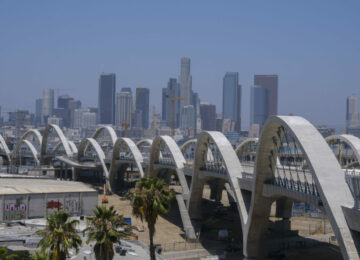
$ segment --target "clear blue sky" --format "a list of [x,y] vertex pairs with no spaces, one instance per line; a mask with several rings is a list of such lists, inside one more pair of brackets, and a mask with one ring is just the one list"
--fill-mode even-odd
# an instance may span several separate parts
[[345,100],[348,95],[355,94],[360,97],[360,1],[268,1],[169,1],[26,1],[0,0],[0,104],[5,111],[18,108],[34,110],[35,99],[41,96],[43,88],[71,89],[60,93],[67,93],[81,100],[85,106],[97,106],[98,77],[101,72],[115,72],[117,76],[117,89],[124,87],[148,87],[151,91],[151,103],[161,108],[161,88],[165,87],[169,78],[179,76],[181,56],[189,56],[192,62],[193,90],[199,92],[202,101],[217,104],[217,112],[221,113],[222,87],[222,78],[226,71],[237,71],[243,88],[243,125],[247,129],[249,121],[249,88],[252,83],[254,74],[279,74],[279,113],[284,114],[292,113],[303,116],[316,124],[326,124],[340,128],[345,124]]

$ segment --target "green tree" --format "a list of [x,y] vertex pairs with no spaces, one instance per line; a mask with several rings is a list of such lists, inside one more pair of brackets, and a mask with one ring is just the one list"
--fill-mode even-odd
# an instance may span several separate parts
[[17,256],[17,254],[9,254],[8,251],[7,247],[0,247],[0,260],[12,260],[16,258]]
[[53,256],[51,252],[43,252],[45,251],[40,252],[36,251],[32,256],[31,260],[52,260]]
[[137,182],[136,187],[128,192],[128,197],[130,197],[133,210],[133,214],[142,221],[146,220],[148,227],[149,231],[150,247],[150,259],[155,260],[155,250],[153,242],[153,238],[155,233],[155,226],[158,216],[163,216],[167,214],[170,209],[171,201],[175,194],[173,190],[169,190],[168,185],[167,187],[162,179],[149,177],[150,178],[143,178]]
[[69,220],[69,214],[65,211],[60,211],[52,213],[47,219],[47,225],[45,229],[37,231],[36,234],[42,237],[40,241],[39,245],[42,251],[50,250],[53,254],[53,260],[65,260],[68,255],[70,249],[75,249],[77,253],[82,243],[80,236],[76,232],[76,225],[80,222],[77,220]]
[[[108,208],[104,206],[97,206],[94,210],[94,217],[87,217],[88,222],[88,226],[83,232],[88,232],[88,238],[86,242],[87,243],[94,241],[96,242],[94,248],[95,255],[96,259],[101,260],[112,260],[114,256],[113,243],[120,243],[120,238],[127,237],[128,235],[129,228],[122,215],[120,215],[115,211],[113,205]],[[119,231],[120,228],[124,228],[124,231]]]

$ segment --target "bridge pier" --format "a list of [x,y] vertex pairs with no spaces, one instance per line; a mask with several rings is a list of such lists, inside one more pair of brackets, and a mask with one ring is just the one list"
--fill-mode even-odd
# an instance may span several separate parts
[[61,181],[63,179],[64,171],[64,163],[59,164],[61,165],[59,173],[59,177]]
[[79,174],[79,171],[81,171],[77,168],[73,168],[73,180],[76,181],[78,180],[80,172]]
[[65,168],[65,180],[69,180],[68,177],[68,166],[66,163]]
[[122,191],[122,190],[125,186],[125,177],[126,171],[128,167],[128,164],[118,164],[118,165],[111,166],[114,168],[110,170],[110,181],[112,189],[112,192],[116,193]]
[[223,181],[217,180],[213,180],[215,181],[211,181],[210,186],[210,199],[214,199],[216,202],[220,202],[222,198],[222,192],[224,188],[224,184]]
[[202,200],[203,188],[205,183],[205,179],[200,179],[200,178],[195,182],[193,181],[191,185],[191,193],[188,201],[187,202],[187,206],[190,217],[193,220],[198,219],[202,219],[202,211],[201,204]]
[[191,185],[192,177],[187,175],[185,175],[186,182],[189,188],[190,186],[191,188]]
[[287,198],[281,198],[276,200],[276,211],[275,216],[278,218],[282,218],[285,220],[291,219],[293,201],[291,199]]

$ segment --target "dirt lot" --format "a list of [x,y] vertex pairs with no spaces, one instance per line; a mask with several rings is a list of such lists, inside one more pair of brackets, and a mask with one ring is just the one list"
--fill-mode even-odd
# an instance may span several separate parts
[[[154,240],[154,244],[160,244],[169,251],[173,246],[175,251],[199,248],[210,250],[219,246],[226,247],[226,243],[218,241],[217,236],[217,230],[222,229],[227,229],[231,232],[229,234],[233,241],[237,244],[241,241],[241,227],[239,217],[236,211],[229,211],[223,216],[216,216],[213,209],[216,207],[215,201],[210,200],[210,190],[205,187],[203,195],[203,225],[207,227],[207,230],[201,233],[202,242],[194,246],[185,242],[181,219],[179,213],[176,200],[173,201],[171,210],[165,218],[159,217],[156,226],[156,232]],[[294,259],[292,260],[303,259],[304,255],[313,257],[306,259],[325,259],[329,260],[341,259],[338,247],[326,244],[322,244],[313,248],[293,249],[287,250],[282,259]],[[132,209],[129,200],[117,195],[106,196],[109,201],[108,205],[113,205],[117,211],[125,217],[131,217],[132,221],[132,225],[138,227],[143,232],[134,231],[140,241],[149,244],[148,229],[145,222],[143,223],[132,215]],[[311,235],[324,233],[321,229],[317,230],[321,225],[322,221],[325,221],[326,233],[331,234],[330,224],[325,220],[302,218],[295,218],[291,220],[291,230],[298,230],[300,235],[309,237]],[[222,205],[229,209],[229,203],[225,190],[222,197]],[[99,195],[99,204],[101,204],[102,195]],[[276,221],[276,218],[271,216],[270,221]],[[178,191],[179,187],[175,186],[173,188]]]
[[[157,220],[155,237],[154,238],[154,243],[159,244],[163,244],[172,242],[179,241],[183,242],[184,240],[182,236],[183,232],[181,229],[181,220],[179,215],[178,219],[174,221],[176,224],[173,223],[168,220],[161,217]],[[108,205],[113,205],[117,211],[125,217],[131,217],[132,225],[139,228],[144,230],[144,232],[133,231],[137,236],[138,234],[138,239],[142,241],[147,244],[149,243],[149,236],[148,229],[146,223],[141,222],[141,220],[136,218],[132,215],[132,208],[129,200],[123,198],[117,195],[112,195],[107,197],[109,201]],[[102,194],[99,197],[99,205],[101,203]],[[175,203],[173,207],[177,206]]]

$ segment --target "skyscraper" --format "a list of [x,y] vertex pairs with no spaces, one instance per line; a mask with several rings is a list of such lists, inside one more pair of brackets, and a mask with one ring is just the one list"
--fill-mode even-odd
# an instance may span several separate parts
[[47,123],[47,118],[52,115],[53,115],[54,103],[54,89],[45,89],[43,90],[42,107],[42,123],[45,124]]
[[127,91],[120,91],[122,92],[116,94],[116,113],[115,124],[119,126],[129,123],[132,124],[129,121],[131,111],[133,102],[132,93]]
[[201,123],[200,106],[200,99],[198,93],[191,91],[192,96],[192,100],[191,104],[194,108],[194,124],[193,128],[195,131],[194,130],[194,134],[195,136],[197,134],[197,130],[201,131]]
[[268,91],[265,87],[261,86],[253,86],[251,87],[250,114],[250,127],[255,124],[258,124],[260,128],[261,127],[262,127],[266,120],[268,116]]
[[238,72],[227,72],[223,79],[223,119],[231,119],[235,124],[235,131],[241,131],[241,85],[238,84]]
[[[70,113],[70,126],[74,127],[75,115],[75,110],[81,108],[81,101],[79,100],[69,100],[68,105],[68,106]],[[94,113],[97,114],[97,113],[98,112]]]
[[145,129],[148,129],[149,127],[149,92],[150,92],[148,88],[137,88],[136,91],[137,100],[136,101],[136,109],[135,114],[137,115],[141,115],[141,127]]
[[190,72],[190,58],[184,57],[182,58],[181,59],[181,69],[179,78],[180,92],[180,96],[184,98],[185,99],[180,101],[180,108],[181,108],[186,105],[190,105],[191,104],[192,96],[191,98],[192,92],[192,78]]
[[267,101],[268,107],[268,116],[275,115],[279,114],[278,113],[278,75],[254,75],[254,85],[257,86],[262,86],[267,89],[268,97],[268,103]]
[[356,126],[359,124],[358,102],[358,100],[356,96],[352,95],[347,98],[346,109],[346,128],[348,128]]
[[57,104],[58,109],[57,110],[61,113],[56,115],[60,117],[63,118],[63,125],[66,127],[70,127],[71,125],[71,116],[70,103],[75,99],[67,95],[62,95],[58,97]]
[[114,124],[115,120],[115,103],[116,81],[116,76],[113,72],[108,74],[102,73],[100,76],[99,81],[98,104],[98,111],[99,123],[102,124]]
[[67,109],[69,107],[69,103],[72,99],[73,100],[75,99],[73,98],[68,95],[61,95],[60,97],[59,95],[57,102],[57,106],[58,108],[62,108]]
[[190,129],[194,129],[194,124],[195,126],[194,119],[194,112],[195,114],[194,108],[192,105],[189,105],[182,107],[181,114],[181,128],[184,130]]
[[211,104],[201,103],[203,104],[200,104],[201,125],[202,130],[209,131],[216,131],[216,106]]
[[[171,126],[171,98],[167,97],[169,96],[180,96],[180,86],[175,78],[170,78],[166,88],[162,88],[162,120],[167,122],[167,126]],[[175,100],[174,107],[174,127],[178,129],[180,122],[180,102],[179,100]]]
[[74,124],[73,122],[74,128],[88,128],[95,127],[96,123],[96,113],[90,108],[79,108],[74,110]]

